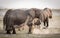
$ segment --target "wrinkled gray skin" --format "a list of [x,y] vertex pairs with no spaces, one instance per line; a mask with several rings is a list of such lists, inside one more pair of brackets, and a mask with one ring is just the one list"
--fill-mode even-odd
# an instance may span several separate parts
[[[13,34],[17,34],[16,33],[14,25],[18,25],[18,26],[26,21],[26,20],[29,15],[29,18],[27,24],[29,27],[29,32],[27,33],[31,33],[31,29],[32,23],[31,23],[35,14],[34,15],[34,11],[29,9],[30,10],[26,10],[16,9],[15,10],[9,9],[6,13],[3,19],[3,24],[6,25],[6,30],[7,32],[5,33],[10,34],[12,33],[10,32],[12,29],[13,33]],[[32,14],[32,12],[33,12],[33,13]]]

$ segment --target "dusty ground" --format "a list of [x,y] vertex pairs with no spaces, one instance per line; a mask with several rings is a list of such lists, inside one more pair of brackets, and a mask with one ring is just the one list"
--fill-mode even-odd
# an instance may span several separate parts
[[[49,19],[49,25],[48,29],[38,29],[41,31],[37,32],[39,34],[27,34],[28,32],[28,28],[24,29],[26,30],[18,31],[17,29],[17,34],[10,34],[12,35],[5,34],[5,31],[3,29],[3,24],[1,20],[0,19],[0,38],[60,38],[60,11],[53,11],[53,18],[51,19]],[[2,17],[0,18],[1,19],[2,19]],[[43,25],[42,24],[42,26],[43,26]]]

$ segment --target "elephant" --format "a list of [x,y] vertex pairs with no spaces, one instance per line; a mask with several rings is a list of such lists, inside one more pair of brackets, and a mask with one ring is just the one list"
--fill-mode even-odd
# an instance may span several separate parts
[[49,17],[51,20],[52,16],[52,10],[49,8],[44,8],[42,11],[41,17],[42,16],[41,20],[43,21],[45,28],[44,26],[44,30],[46,28],[48,28],[49,24]]
[[[34,15],[35,17],[35,12],[33,10],[29,9],[28,10],[16,9],[12,10],[14,9],[9,9],[6,13],[3,19],[3,25],[6,26],[6,30],[5,28],[7,34],[11,34],[10,30],[11,31],[14,31],[11,33],[16,34],[15,27],[14,28],[15,25],[19,26],[25,22],[26,20],[27,18],[28,20],[26,24],[29,26],[29,32],[27,33],[31,33],[31,29],[32,23],[31,23],[33,19]],[[33,13],[32,14],[32,12],[33,12]]]

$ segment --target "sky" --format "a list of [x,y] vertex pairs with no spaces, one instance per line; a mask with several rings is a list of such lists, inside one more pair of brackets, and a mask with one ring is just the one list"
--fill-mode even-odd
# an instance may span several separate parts
[[23,8],[37,8],[42,9],[46,7],[54,9],[60,9],[60,0],[0,0],[0,8],[16,8],[14,9]]

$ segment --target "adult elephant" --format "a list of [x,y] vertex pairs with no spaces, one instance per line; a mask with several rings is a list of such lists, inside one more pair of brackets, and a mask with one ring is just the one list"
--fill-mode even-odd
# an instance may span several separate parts
[[26,21],[26,19],[28,19],[27,24],[29,27],[29,32],[27,33],[31,33],[31,29],[32,23],[31,23],[33,19],[34,15],[35,17],[35,12],[32,10],[31,9],[27,10],[15,9],[16,10],[9,9],[6,13],[3,19],[3,23],[5,27],[6,25],[6,32],[7,34],[11,34],[10,30],[11,31],[13,31],[13,34],[16,34],[15,27],[14,28],[15,25],[19,26],[20,25]]

